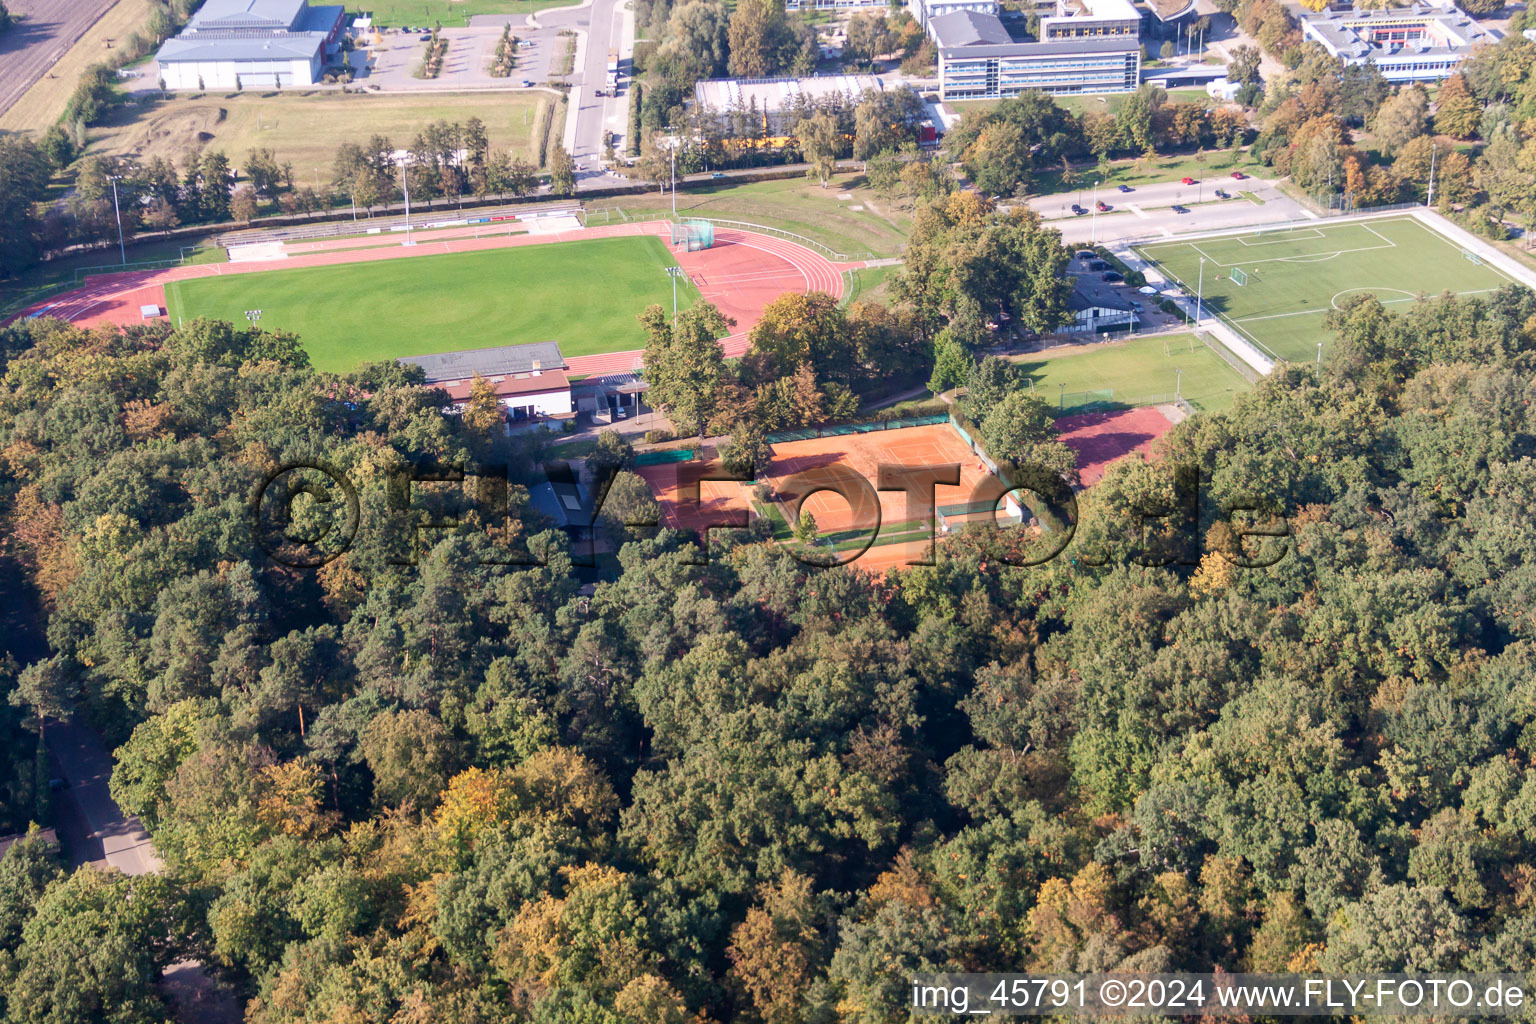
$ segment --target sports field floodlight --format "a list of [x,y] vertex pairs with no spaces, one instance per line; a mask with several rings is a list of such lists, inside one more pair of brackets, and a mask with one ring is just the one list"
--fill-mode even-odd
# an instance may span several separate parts
[[673,305],[673,323],[675,328],[677,313],[677,279],[685,273],[682,267],[674,265],[665,268],[666,273],[672,279]]
[[1206,259],[1203,255],[1200,259],[1200,266],[1199,277],[1197,285],[1197,295],[1196,326],[1198,327],[1203,317],[1203,269]]
[[120,175],[109,175],[114,201],[114,211],[119,235],[121,263],[126,267],[126,260],[125,245],[119,206],[117,183],[123,177]]
[[405,210],[405,231],[406,237],[403,244],[408,247],[414,244],[411,237],[410,204],[408,176],[405,157],[401,161],[401,171]]
[[1091,222],[1091,244],[1096,246],[1096,215],[1098,211],[1097,189],[1102,182],[1099,180],[1095,180],[1093,191],[1093,203],[1090,216]]

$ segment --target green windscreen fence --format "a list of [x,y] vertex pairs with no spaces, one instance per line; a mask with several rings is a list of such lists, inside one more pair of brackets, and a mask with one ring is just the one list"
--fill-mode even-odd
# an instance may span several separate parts
[[643,452],[636,455],[634,461],[635,466],[647,466],[667,464],[691,461],[696,454],[693,448],[679,448],[677,449],[661,449]]
[[792,429],[769,434],[766,439],[769,444],[866,433],[902,428],[942,424],[949,421],[948,413],[940,413],[921,416],[900,417],[863,423],[815,426]]

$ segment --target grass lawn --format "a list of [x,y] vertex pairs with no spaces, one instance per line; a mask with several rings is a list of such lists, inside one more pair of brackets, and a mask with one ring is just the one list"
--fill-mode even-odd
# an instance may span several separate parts
[[348,4],[347,9],[350,13],[371,12],[376,22],[385,27],[398,27],[403,25],[431,28],[437,21],[446,27],[466,26],[470,17],[483,14],[506,15],[525,15],[533,11],[570,5],[574,0],[519,0],[372,0],[359,6]]
[[[711,184],[677,192],[678,215],[693,214],[741,220],[800,233],[845,254],[869,251],[881,256],[898,255],[911,227],[911,210],[897,209],[893,203],[875,196],[860,174],[839,174],[825,190],[815,181],[799,177],[759,182]],[[621,221],[620,209],[632,219],[650,219],[663,212],[671,213],[671,195],[650,194],[621,198],[589,205],[589,223],[603,223],[605,215]]]
[[[1351,295],[1371,291],[1389,308],[1447,291],[1463,294],[1491,291],[1511,282],[1496,268],[1466,259],[1457,245],[1408,216],[1363,221],[1325,222],[1298,228],[1208,239],[1160,243],[1142,247],[1140,253],[1192,293],[1199,289],[1201,258],[1205,260],[1203,295],[1206,308],[1222,315],[1237,331],[1274,356],[1295,361],[1316,359],[1318,343],[1332,340],[1322,324],[1326,312]],[[1235,267],[1248,274],[1247,285],[1233,284],[1231,271]]]
[[1176,391],[1199,410],[1219,412],[1230,408],[1238,394],[1251,390],[1252,384],[1190,333],[1076,347],[1056,353],[1032,353],[1015,361],[1032,376],[1034,391],[1053,406],[1062,394],[1113,388],[1113,402],[1130,408],[1168,400]]
[[[662,268],[676,263],[657,237],[626,237],[531,246],[485,252],[423,256],[360,264],[221,276],[176,282],[167,287],[168,311],[173,321],[201,316],[243,323],[245,310],[262,309],[261,327],[291,331],[302,338],[316,368],[326,371],[346,371],[364,362],[445,351],[554,340],[567,357],[641,348],[645,342],[636,316],[652,302],[670,308],[672,287]],[[686,280],[678,286],[679,309],[698,300],[697,290]]]
[[1075,169],[1076,181],[1069,185],[1063,185],[1060,167],[1049,169],[1030,178],[1029,195],[1048,195],[1075,189],[1083,182],[1101,181],[1106,185],[1127,184],[1131,186],[1176,181],[1186,176],[1202,180],[1214,175],[1225,177],[1233,171],[1241,171],[1250,176],[1268,177],[1270,171],[1250,156],[1248,150],[1240,150],[1235,154],[1227,150],[1210,150],[1205,152],[1203,160],[1191,153],[1150,159],[1139,158],[1110,161],[1101,175],[1097,165],[1085,165]]
[[[271,148],[280,163],[292,162],[299,184],[312,184],[317,167],[322,185],[328,185],[337,149],[342,142],[365,143],[374,133],[389,137],[396,147],[407,147],[415,135],[435,120],[463,122],[477,116],[485,123],[490,145],[532,162],[537,159],[537,135],[543,110],[559,100],[553,93],[541,91],[453,94],[351,93],[286,90],[279,92],[248,91],[180,96],[146,105],[120,108],[101,126],[93,128],[90,152],[101,154],[136,154],[146,159],[157,155],[179,160],[188,150],[220,149],[240,168],[252,149]],[[551,130],[558,136],[562,128],[558,112]]]
[[[107,41],[112,40],[114,46],[123,41],[134,31],[143,29],[149,19],[153,6],[150,0],[119,0],[71,47],[59,58],[50,71],[30,87],[0,118],[0,132],[32,131],[41,134],[61,117],[83,71],[92,64],[98,63],[111,55],[106,49]],[[18,9],[14,3],[9,6],[13,13]]]
[[859,301],[889,304],[891,300],[889,285],[891,277],[901,268],[897,266],[883,266],[860,269],[854,272],[858,285],[858,290],[852,299]]

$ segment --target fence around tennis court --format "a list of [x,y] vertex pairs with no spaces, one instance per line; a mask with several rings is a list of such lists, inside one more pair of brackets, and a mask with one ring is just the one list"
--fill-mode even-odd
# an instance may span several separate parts
[[669,464],[690,461],[694,459],[696,453],[694,448],[673,448],[671,449],[658,449],[637,453],[634,459],[634,465],[639,467]]
[[858,423],[810,426],[772,433],[766,436],[767,443],[774,444],[856,434],[868,433],[910,427],[937,425],[951,421],[947,413],[909,417],[901,417]]

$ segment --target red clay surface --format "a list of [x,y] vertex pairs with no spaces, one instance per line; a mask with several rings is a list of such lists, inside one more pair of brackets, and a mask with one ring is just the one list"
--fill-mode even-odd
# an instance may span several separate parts
[[1146,459],[1154,442],[1174,426],[1174,422],[1157,407],[1141,407],[1128,410],[1064,417],[1056,421],[1061,440],[1076,451],[1081,483],[1085,488],[1099,481],[1110,464],[1136,452]]
[[[281,260],[199,265],[93,276],[86,286],[28,309],[19,316],[51,315],[87,327],[106,323],[124,325],[141,322],[140,306],[154,304],[164,309],[166,283],[208,276],[335,265],[438,254],[481,251],[518,246],[646,234],[670,236],[666,221],[648,222],[598,226],[577,231],[471,237],[432,237],[411,246],[380,244],[358,246],[358,238],[303,243],[303,250]],[[690,254],[673,246],[674,257],[703,295],[737,323],[732,334],[721,341],[727,357],[741,356],[748,349],[747,335],[768,304],[783,293],[820,290],[840,299],[844,291],[843,271],[863,264],[838,265],[801,245],[760,233],[732,229],[717,231],[715,247]],[[570,358],[568,370],[573,374],[624,372],[637,368],[643,349]]]
[[[906,507],[907,498],[902,491],[877,491],[880,466],[918,467],[960,465],[960,485],[935,485],[934,502],[940,507],[969,501],[990,473],[948,424],[939,424],[789,442],[771,446],[774,456],[767,477],[788,512],[808,511],[815,519],[820,532],[872,529],[878,522],[883,532],[895,532],[927,517],[923,511],[914,516]],[[868,483],[868,491],[851,485],[854,478]],[[834,488],[813,493],[819,487]]]
[[[839,493],[821,491],[803,499],[805,510],[814,515],[820,534],[872,529],[878,521],[881,536],[891,537],[914,526],[902,491],[865,491],[850,484],[853,475],[878,488],[880,465],[923,466],[960,464],[960,486],[936,485],[935,504],[941,508],[995,496],[987,486],[991,474],[949,425],[940,424],[775,444],[766,482],[777,492],[780,511],[792,522],[804,495],[821,486],[836,486]],[[698,479],[707,472],[718,472],[718,466],[692,462],[638,468],[663,507],[663,524],[674,529],[694,529],[743,519],[751,513],[750,484]],[[1174,421],[1157,406],[1069,417],[1057,421],[1062,440],[1077,452],[1082,485],[1098,483],[1111,463],[1135,454],[1147,457],[1154,442],[1171,428]],[[930,560],[930,541],[920,539],[873,545],[860,554],[850,550],[836,553],[858,568],[878,574]],[[975,513],[949,516],[951,523],[983,521],[992,515]],[[688,481],[698,488],[696,500],[683,500]]]
[[[791,522],[802,506],[815,518],[820,534],[879,528],[879,536],[892,537],[931,517],[931,509],[910,511],[903,491],[878,491],[880,466],[960,466],[960,485],[935,485],[934,502],[940,508],[970,501],[991,478],[988,469],[948,425],[939,424],[774,444],[766,483],[777,492],[779,510]],[[698,529],[731,521],[742,522],[751,509],[750,484],[699,479],[714,468],[694,462],[637,468],[663,507],[663,524],[674,529]],[[838,552],[836,556],[873,573],[929,560],[930,541],[918,539],[871,546],[860,555],[856,549]],[[684,500],[690,482],[698,488],[696,501]],[[817,491],[817,487],[835,487],[835,491]]]

